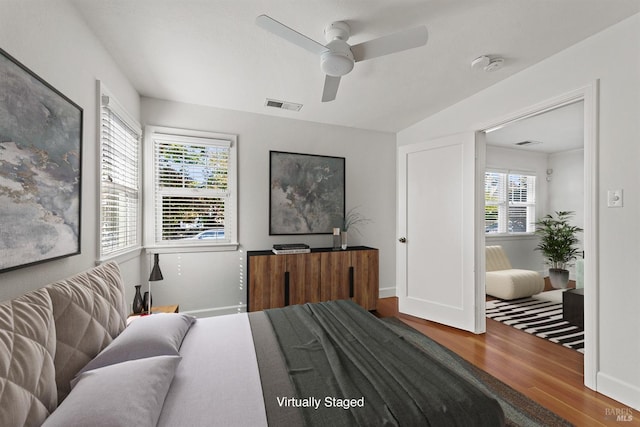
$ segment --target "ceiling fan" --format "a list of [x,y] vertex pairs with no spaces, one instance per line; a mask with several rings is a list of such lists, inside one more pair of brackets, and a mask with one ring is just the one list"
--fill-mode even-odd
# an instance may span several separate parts
[[320,56],[321,70],[326,74],[322,98],[322,102],[334,101],[336,96],[341,77],[349,73],[354,68],[354,63],[409,49],[425,45],[428,38],[426,26],[420,26],[388,35],[351,46],[347,42],[350,35],[350,26],[345,22],[341,21],[333,22],[323,30],[328,44],[324,45],[294,30],[266,15],[261,15],[256,18],[256,25],[294,44]]

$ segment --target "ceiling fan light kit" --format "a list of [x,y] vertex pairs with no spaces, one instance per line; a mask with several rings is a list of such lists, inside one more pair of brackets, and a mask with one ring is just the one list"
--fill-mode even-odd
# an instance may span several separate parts
[[349,73],[354,67],[355,60],[348,44],[340,39],[334,39],[326,45],[329,50],[321,54],[321,69],[325,74],[336,77],[340,77]]
[[322,97],[322,103],[335,100],[341,77],[349,73],[354,67],[355,62],[361,61],[425,45],[428,38],[427,28],[422,26],[388,35],[352,46],[346,43],[350,36],[350,27],[346,22],[340,21],[333,22],[325,28],[324,32],[327,44],[323,45],[290,28],[266,15],[261,15],[256,18],[256,24],[262,28],[312,53],[320,55],[320,68],[326,76]]

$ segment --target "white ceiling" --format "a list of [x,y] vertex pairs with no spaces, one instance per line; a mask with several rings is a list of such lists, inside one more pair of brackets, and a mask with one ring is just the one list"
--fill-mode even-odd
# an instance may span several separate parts
[[[554,153],[584,148],[584,102],[580,101],[511,123],[494,131],[486,133],[487,144],[509,148],[547,153]],[[514,144],[525,141],[532,141],[533,144],[519,146]]]
[[[381,131],[396,132],[608,27],[640,10],[640,0],[245,0],[71,0],[138,91],[144,96],[243,111]],[[332,21],[345,20],[352,28],[351,45],[422,24],[428,27],[429,40],[426,46],[358,63],[350,74],[342,78],[336,101],[320,103],[324,79],[316,56],[256,26],[255,17],[266,14],[317,41],[324,43],[323,28]],[[505,57],[505,68],[492,73],[471,70],[472,59],[485,54]],[[264,107],[266,97],[303,104],[302,111],[296,112]]]

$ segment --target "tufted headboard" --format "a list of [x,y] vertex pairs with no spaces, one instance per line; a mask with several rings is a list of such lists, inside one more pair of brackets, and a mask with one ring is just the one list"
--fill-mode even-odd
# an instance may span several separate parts
[[16,299],[0,302],[0,426],[40,425],[70,391],[70,382],[77,372],[117,336],[126,327],[127,307],[124,297],[124,289],[118,265],[112,261],[64,280],[53,283],[41,289],[30,292]]
[[126,327],[127,308],[124,297],[124,290],[119,267],[115,262],[109,262],[65,280],[48,285],[46,289],[51,297],[56,331],[56,350],[54,363],[56,372],[56,381],[58,393],[58,402],[62,401],[70,391],[70,382],[78,371],[92,359],[118,335]]
[[38,426],[57,407],[57,394],[55,380],[54,358],[56,343],[55,328],[50,296],[44,288],[17,298],[0,303],[0,426]]

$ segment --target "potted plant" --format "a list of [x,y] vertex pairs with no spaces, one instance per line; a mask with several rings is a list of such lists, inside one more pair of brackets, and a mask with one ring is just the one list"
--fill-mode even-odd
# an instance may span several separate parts
[[538,245],[535,249],[541,251],[550,267],[549,274],[551,285],[555,288],[566,289],[569,279],[569,272],[566,268],[567,264],[576,258],[579,251],[577,245],[579,241],[575,234],[583,231],[583,229],[569,223],[569,219],[575,214],[571,211],[557,211],[554,215],[546,215],[536,223],[536,234],[541,237]]
[[371,222],[371,220],[365,217],[357,211],[357,206],[348,211],[343,220],[341,228],[341,247],[343,250],[347,248],[347,238],[348,232],[351,228],[359,233],[358,227],[367,223]]

